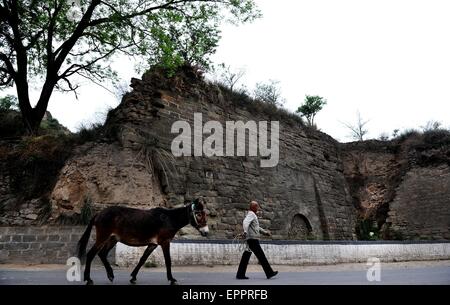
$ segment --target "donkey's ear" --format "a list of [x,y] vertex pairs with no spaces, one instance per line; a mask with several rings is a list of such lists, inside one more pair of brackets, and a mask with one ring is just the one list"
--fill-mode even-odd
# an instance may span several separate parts
[[199,202],[199,198],[196,198],[193,202],[194,204],[198,204]]

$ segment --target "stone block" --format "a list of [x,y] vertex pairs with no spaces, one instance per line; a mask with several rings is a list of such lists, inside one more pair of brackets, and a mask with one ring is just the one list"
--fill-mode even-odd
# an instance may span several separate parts
[[29,235],[23,235],[22,239],[24,243],[25,242],[32,242],[36,241],[36,237],[35,235],[31,235],[27,234]]
[[11,241],[14,242],[22,242],[23,235],[13,235]]
[[6,242],[7,243],[11,241],[12,237],[11,235],[1,235],[0,238],[0,243]]
[[55,242],[53,241],[58,241],[60,240],[60,236],[58,235],[49,235],[48,237],[48,241]]

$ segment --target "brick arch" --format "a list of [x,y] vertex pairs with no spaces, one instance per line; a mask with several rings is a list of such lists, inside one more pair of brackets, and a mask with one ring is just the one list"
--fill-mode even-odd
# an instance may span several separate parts
[[289,227],[288,233],[288,237],[289,239],[293,239],[304,240],[311,236],[312,231],[312,227],[310,222],[306,216],[302,214],[298,213],[292,217]]

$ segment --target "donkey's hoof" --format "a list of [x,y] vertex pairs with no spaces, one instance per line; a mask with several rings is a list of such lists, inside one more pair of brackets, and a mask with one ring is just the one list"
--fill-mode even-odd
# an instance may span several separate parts
[[170,285],[178,285],[177,279],[176,281],[175,279],[170,281]]
[[130,278],[130,283],[132,284],[136,284],[136,278],[132,278],[131,280]]
[[112,275],[108,275],[108,279],[111,281],[109,282],[113,282],[114,278],[114,276]]
[[87,281],[86,279],[86,285],[93,285],[94,283],[92,279],[88,279]]

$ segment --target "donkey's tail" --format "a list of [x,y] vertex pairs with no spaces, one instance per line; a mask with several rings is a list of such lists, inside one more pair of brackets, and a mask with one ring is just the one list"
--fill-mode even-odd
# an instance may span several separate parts
[[86,229],[78,243],[77,248],[77,252],[79,260],[80,259],[84,256],[86,252],[86,248],[89,240],[91,231],[96,217],[94,215],[90,221]]

